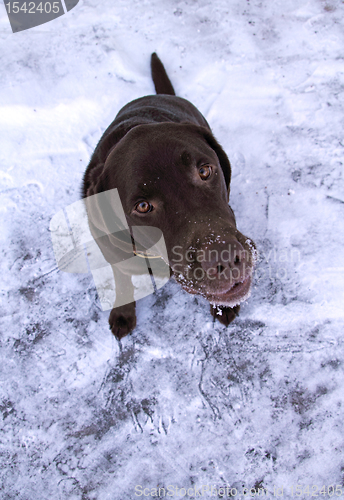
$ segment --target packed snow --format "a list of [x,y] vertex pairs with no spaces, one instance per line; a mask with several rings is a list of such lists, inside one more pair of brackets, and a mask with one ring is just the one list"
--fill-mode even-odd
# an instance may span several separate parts
[[[344,251],[344,118],[344,3],[339,0],[115,0],[81,0],[72,11],[44,25],[12,34],[4,4],[0,4],[0,184],[1,240],[0,375],[0,489],[3,500],[123,500],[155,496],[221,498],[271,497],[298,498],[340,496],[344,491]],[[186,293],[173,281],[137,303],[138,327],[119,344],[108,329],[108,311],[102,310],[91,273],[75,274],[61,272],[56,265],[49,229],[50,221],[58,211],[79,200],[83,172],[102,133],[125,103],[154,92],[149,65],[151,52],[159,53],[178,95],[190,100],[205,116],[232,163],[231,203],[241,232],[254,240],[259,252],[251,297],[242,305],[239,317],[227,328],[213,321],[206,300]]]

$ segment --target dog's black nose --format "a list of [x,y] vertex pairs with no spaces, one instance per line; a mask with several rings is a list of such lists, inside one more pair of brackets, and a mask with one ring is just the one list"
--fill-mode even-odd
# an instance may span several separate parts
[[246,274],[249,267],[249,257],[248,253],[237,240],[230,241],[223,243],[218,243],[216,242],[206,245],[199,254],[197,259],[200,263],[209,280],[228,280],[232,283],[242,282],[246,278]]

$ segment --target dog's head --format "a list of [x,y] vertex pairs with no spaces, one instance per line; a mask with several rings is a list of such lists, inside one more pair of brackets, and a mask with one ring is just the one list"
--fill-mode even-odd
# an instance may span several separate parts
[[[144,227],[150,226],[160,229],[163,234],[168,254],[168,262],[176,279],[190,293],[200,293],[213,304],[233,307],[249,296],[255,252],[254,243],[237,230],[234,214],[228,203],[231,169],[227,156],[208,129],[192,124],[168,122],[135,126],[112,148],[103,167],[92,172],[87,197],[117,187],[128,225],[136,228],[142,225],[142,244],[148,246],[157,242],[145,241]],[[92,215],[92,223],[106,234],[106,223],[96,208]]]

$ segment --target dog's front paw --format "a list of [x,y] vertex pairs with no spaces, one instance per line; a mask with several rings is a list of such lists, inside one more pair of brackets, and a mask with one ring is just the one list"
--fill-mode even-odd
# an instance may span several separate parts
[[227,326],[234,320],[239,313],[240,309],[240,305],[238,305],[232,308],[231,307],[219,306],[215,306],[211,304],[210,307],[210,311],[213,317],[218,320],[224,325]]
[[116,337],[119,340],[127,335],[134,329],[136,325],[136,321],[135,302],[134,302],[112,309],[109,318],[109,322],[110,328],[112,332]]

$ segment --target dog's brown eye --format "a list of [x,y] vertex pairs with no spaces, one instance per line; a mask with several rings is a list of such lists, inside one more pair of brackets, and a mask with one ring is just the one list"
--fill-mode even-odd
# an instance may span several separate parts
[[198,171],[199,173],[200,178],[203,180],[207,180],[210,176],[212,172],[212,170],[211,166],[207,165],[203,165],[205,166],[201,166]]
[[150,212],[153,208],[153,207],[150,203],[146,201],[142,201],[136,205],[136,211],[140,213],[146,213]]

